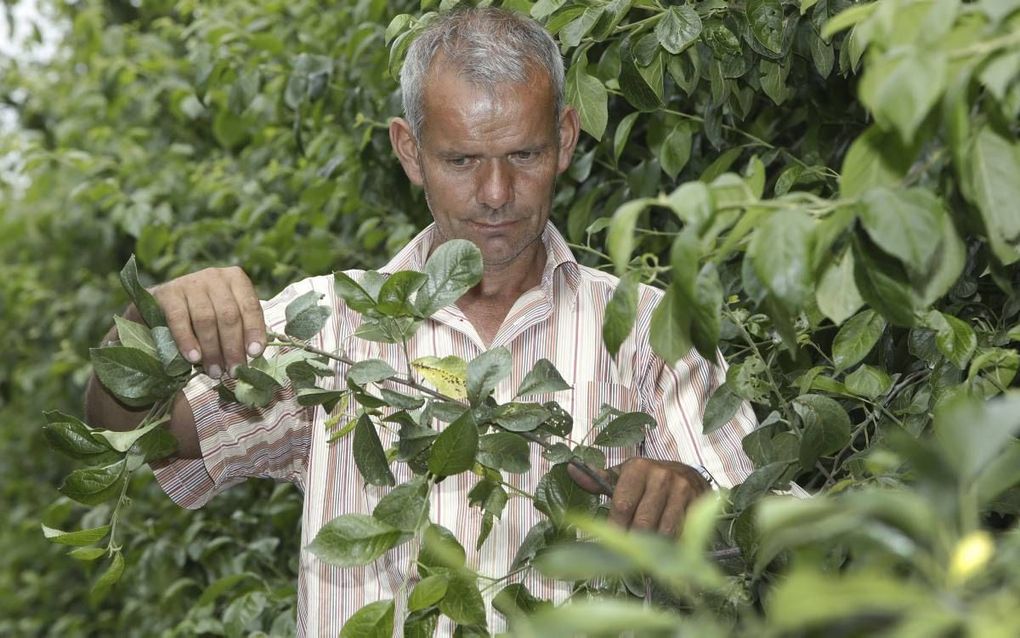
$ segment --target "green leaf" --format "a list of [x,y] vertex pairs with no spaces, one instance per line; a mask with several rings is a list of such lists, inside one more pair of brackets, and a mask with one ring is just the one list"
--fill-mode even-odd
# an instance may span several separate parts
[[735,394],[727,383],[723,383],[713,393],[706,405],[703,417],[703,433],[707,435],[719,429],[731,421],[735,416],[744,400]]
[[327,411],[332,411],[332,407],[350,393],[346,391],[341,391],[327,390],[320,388],[303,388],[298,391],[296,399],[299,405],[304,406],[324,405]]
[[419,571],[423,576],[427,576],[436,568],[443,570],[458,570],[464,566],[466,561],[466,552],[451,531],[439,525],[430,524],[422,534],[421,547],[418,558]]
[[516,552],[510,567],[510,571],[515,571],[531,561],[549,545],[555,534],[554,524],[549,519],[542,519],[529,530]]
[[475,576],[467,572],[460,570],[450,573],[447,592],[439,604],[440,611],[460,625],[472,625],[485,626],[486,622],[484,603],[478,588]]
[[90,591],[90,601],[94,605],[98,605],[106,596],[114,585],[120,580],[124,570],[125,564],[122,552],[118,551],[113,554],[111,563],[95,583]]
[[571,581],[607,578],[619,578],[635,571],[635,566],[629,558],[622,556],[599,544],[588,542],[577,542],[553,546],[536,559],[535,566],[542,575],[558,580]]
[[162,310],[153,296],[139,283],[137,267],[135,257],[132,253],[119,275],[122,285],[145,322],[150,327],[166,325],[165,317]]
[[941,244],[943,231],[942,218],[946,213],[937,197],[929,191],[922,189],[911,189],[907,190],[878,187],[864,193],[859,218],[872,241],[886,252],[898,258],[911,273],[922,279],[931,271],[931,263]]
[[353,614],[344,624],[340,632],[340,638],[392,638],[394,627],[394,618],[395,608],[393,600],[380,600],[366,605]]
[[926,322],[929,327],[936,331],[936,345],[939,351],[960,370],[966,369],[967,365],[977,348],[977,338],[975,332],[968,323],[954,316],[934,310],[926,316]]
[[497,593],[492,602],[493,608],[506,617],[512,619],[533,614],[541,609],[552,607],[552,602],[535,597],[522,583],[513,583],[505,587]]
[[621,72],[619,78],[620,88],[624,98],[638,111],[649,112],[659,109],[662,105],[662,67],[661,56],[655,56],[655,62],[647,67],[639,67],[635,58],[632,43],[626,39],[620,49],[621,63]]
[[41,525],[44,536],[49,541],[57,544],[73,546],[83,546],[90,545],[99,541],[106,537],[110,530],[110,525],[105,525],[98,527],[69,532]]
[[482,436],[479,441],[477,461],[483,465],[513,473],[522,473],[531,469],[529,444],[520,436],[510,432],[497,432]]
[[606,241],[608,253],[618,275],[622,276],[626,271],[634,246],[634,233],[638,216],[655,200],[648,199],[638,199],[627,202],[619,207],[614,213],[609,228]]
[[551,393],[570,389],[570,385],[565,381],[552,363],[547,359],[543,358],[538,360],[524,378],[518,390],[515,398],[536,394]]
[[273,376],[255,367],[242,365],[237,367],[235,371],[235,375],[239,380],[244,382],[263,392],[272,393],[282,387],[281,383]]
[[540,611],[528,619],[529,635],[538,636],[624,635],[630,634],[644,636],[673,635],[684,622],[682,618],[673,613],[636,601],[606,598],[576,601],[569,605]]
[[510,352],[505,348],[499,347],[485,351],[467,364],[466,375],[466,388],[469,401],[474,406],[480,405],[494,390],[497,385],[510,374],[512,362]]
[[381,359],[368,359],[354,363],[347,372],[347,380],[359,386],[364,386],[371,383],[377,383],[396,376],[396,371],[386,362]]
[[[601,80],[587,73],[583,65],[575,63],[571,67],[566,79],[566,94],[567,100],[577,111],[579,115],[582,129],[588,133],[597,140],[601,141],[606,129],[608,121],[608,93]],[[584,14],[589,14],[587,9]]]
[[916,154],[916,149],[906,145],[895,135],[884,132],[881,128],[876,125],[870,127],[851,144],[843,161],[840,179],[840,192],[843,197],[857,197],[872,188],[885,186],[890,187],[897,187],[907,174]]
[[116,326],[119,340],[122,346],[142,350],[147,354],[154,358],[159,358],[156,349],[156,345],[149,330],[146,326],[119,316],[115,316],[114,319]]
[[178,389],[174,379],[166,375],[162,364],[153,357],[140,350],[121,346],[90,349],[90,357],[96,374],[103,386],[125,404],[132,407],[145,407],[160,399],[167,398]]
[[557,464],[541,478],[535,492],[535,507],[545,514],[555,523],[561,523],[568,512],[577,512],[583,514],[592,514],[597,504],[597,497],[588,493],[575,483],[568,473],[566,464]]
[[591,6],[584,9],[581,15],[569,23],[557,33],[563,46],[568,47],[577,47],[585,37],[589,34],[604,12],[604,7]]
[[[903,578],[894,578],[884,572],[859,571],[843,573],[814,573],[802,568],[794,571],[776,587],[766,606],[768,617],[773,618],[776,629],[785,634],[809,631],[817,627],[834,626],[853,618],[872,617],[885,617],[900,618],[909,613],[919,613],[928,606],[929,593]],[[816,602],[811,605],[802,604],[807,598]]]
[[50,411],[43,413],[48,423],[42,428],[49,445],[73,459],[82,459],[107,452],[111,449],[104,441],[93,436],[91,428],[76,418],[57,411]]
[[93,437],[100,438],[108,444],[109,448],[121,453],[126,452],[140,439],[155,429],[170,421],[168,417],[164,417],[161,419],[145,422],[144,420],[139,426],[132,430],[120,431],[111,431],[107,430],[95,431]]
[[315,336],[324,326],[330,314],[330,308],[317,305],[318,300],[324,296],[313,290],[299,296],[289,303],[285,310],[286,323],[285,332],[289,336],[302,340],[308,340]]
[[735,487],[731,493],[731,500],[734,511],[739,512],[745,509],[774,487],[779,480],[786,472],[789,464],[785,462],[776,462],[757,469],[750,475],[739,486]]
[[783,10],[779,0],[749,0],[745,10],[748,23],[752,34],[755,40],[771,52],[777,54],[783,53]]
[[373,485],[382,486],[391,486],[395,484],[395,480],[389,466],[387,457],[373,423],[368,414],[361,414],[354,429],[353,454],[356,466],[366,482]]
[[895,324],[910,327],[916,324],[922,303],[909,281],[908,277],[901,264],[876,248],[872,247],[869,240],[856,236],[853,244],[855,281],[861,295],[869,305]]
[[267,606],[268,598],[265,592],[259,591],[251,591],[243,594],[229,603],[223,613],[224,626],[228,636],[242,636],[249,624],[260,617]]
[[513,432],[524,432],[533,431],[553,416],[547,407],[530,403],[508,403],[498,407],[492,417],[493,421],[506,430]]
[[674,180],[687,164],[691,156],[693,137],[690,125],[685,122],[679,122],[670,132],[663,141],[659,153],[659,157],[662,169]]
[[592,444],[607,447],[620,447],[639,444],[645,437],[645,429],[657,426],[654,418],[643,412],[631,412],[619,416],[614,419],[599,432]]
[[419,611],[408,614],[404,622],[403,638],[434,638],[440,615],[439,609],[432,609]]
[[662,48],[674,55],[680,53],[692,45],[701,36],[702,22],[700,17],[693,7],[687,4],[679,6],[672,6],[665,12],[657,23],[654,32]]
[[1020,430],[1020,395],[1014,392],[985,402],[965,395],[960,395],[941,404],[936,410],[933,429],[944,459],[956,470],[957,475],[969,482],[980,474],[992,460],[1002,453],[1007,445],[1014,444],[1015,436]]
[[852,250],[846,249],[823,271],[815,290],[815,297],[819,310],[836,325],[840,325],[857,312],[864,303],[856,286],[854,278],[854,260]]
[[474,415],[469,410],[447,426],[435,440],[428,461],[428,468],[431,473],[440,477],[461,473],[471,468],[474,463],[479,444],[479,434]]
[[767,218],[752,238],[748,251],[755,273],[773,295],[789,309],[794,310],[801,308],[808,299],[812,286],[810,259],[812,252],[814,221],[807,213],[798,209],[789,209],[775,212]]
[[831,40],[832,36],[841,31],[851,27],[868,18],[878,5],[878,2],[871,2],[851,6],[839,13],[828,21],[824,26],[821,33],[821,37],[826,41]]
[[379,500],[372,514],[374,518],[404,532],[413,532],[429,520],[429,513],[428,486],[422,477],[416,477],[410,481],[397,486]]
[[712,217],[714,205],[712,193],[706,184],[700,180],[682,184],[668,196],[667,203],[670,208],[683,223],[699,228],[708,223]]
[[813,468],[818,458],[838,452],[850,442],[850,431],[851,425],[849,417],[841,405],[829,397],[808,394],[797,397],[793,402],[793,407],[801,420],[803,431],[799,458],[801,467],[807,470]]
[[651,320],[650,335],[650,344],[655,352],[668,364],[672,366],[691,350],[693,344],[690,332],[690,317],[685,306],[678,299],[681,295],[675,286],[671,284],[653,312]]
[[409,535],[368,515],[362,514],[345,514],[335,518],[322,527],[306,549],[326,563],[341,567],[351,567],[367,565],[373,562],[387,551],[407,539]]
[[629,271],[621,278],[605,310],[605,316],[602,331],[603,340],[610,355],[615,358],[621,346],[632,331],[637,314],[638,286],[641,275],[640,271]]
[[630,135],[637,118],[641,114],[638,112],[632,112],[624,117],[620,122],[615,131],[613,143],[613,151],[614,159],[618,162],[629,140]]
[[874,115],[877,123],[884,128],[897,130],[903,143],[910,143],[914,138],[915,132],[944,91],[946,82],[947,56],[942,50],[928,48],[924,50],[910,48],[898,53],[892,53],[874,59],[866,65],[858,89],[860,100]]
[[438,603],[446,594],[448,590],[449,580],[447,576],[443,574],[434,574],[423,579],[415,585],[410,594],[407,605],[410,611],[416,611],[428,608]]
[[836,334],[833,343],[833,362],[837,371],[844,370],[863,360],[874,347],[882,335],[887,325],[885,319],[873,310],[868,309],[861,312],[845,323]]
[[376,301],[359,283],[343,272],[338,271],[334,273],[334,288],[335,292],[346,304],[351,309],[360,313],[364,313],[375,308]]
[[975,137],[970,155],[969,176],[976,202],[982,216],[988,241],[997,259],[1004,264],[1011,264],[1020,259],[1020,215],[1016,214],[1017,202],[1020,202],[1020,181],[1016,180],[1020,172],[1020,144],[1010,142],[996,133],[989,127],[982,127]]
[[382,314],[393,317],[414,315],[414,309],[410,297],[425,284],[428,278],[426,274],[410,271],[401,271],[390,275],[380,289],[376,309]]
[[68,556],[81,561],[88,562],[96,560],[108,553],[108,549],[104,547],[78,547],[68,552]]
[[193,366],[181,354],[169,328],[162,326],[155,326],[150,330],[155,346],[156,357],[162,363],[167,374],[176,377],[188,375],[192,372]]
[[420,315],[426,317],[430,316],[440,309],[454,302],[480,281],[483,268],[481,252],[473,243],[467,240],[455,239],[446,242],[436,248],[426,262],[425,271],[429,278],[417,294],[415,305]]
[[886,393],[892,387],[892,380],[886,371],[867,365],[862,365],[846,377],[845,382],[846,387],[854,394],[870,399],[874,399]]
[[126,468],[126,460],[121,460],[107,466],[76,469],[68,475],[59,489],[63,495],[85,505],[97,505],[119,496],[125,478]]

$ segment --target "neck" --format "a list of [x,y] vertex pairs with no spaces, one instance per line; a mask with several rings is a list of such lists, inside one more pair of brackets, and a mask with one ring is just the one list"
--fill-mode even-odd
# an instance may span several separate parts
[[486,347],[491,343],[513,305],[522,294],[540,284],[546,260],[544,245],[539,240],[535,249],[521,255],[512,263],[497,267],[486,267],[481,282],[463,296],[457,304],[475,328]]

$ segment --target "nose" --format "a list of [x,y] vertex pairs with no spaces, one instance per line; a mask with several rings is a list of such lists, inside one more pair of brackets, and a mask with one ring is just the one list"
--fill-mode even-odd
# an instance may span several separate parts
[[512,201],[513,197],[513,178],[510,167],[500,158],[492,158],[482,164],[479,180],[478,195],[479,203],[483,204],[492,209],[498,209]]

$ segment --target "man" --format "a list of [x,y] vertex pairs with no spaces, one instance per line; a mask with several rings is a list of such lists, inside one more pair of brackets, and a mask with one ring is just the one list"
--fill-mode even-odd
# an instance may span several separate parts
[[[642,286],[635,330],[613,360],[604,348],[600,333],[605,307],[618,281],[613,276],[577,265],[559,232],[548,223],[556,177],[568,168],[579,134],[578,113],[563,104],[563,67],[556,45],[540,25],[523,16],[496,9],[476,9],[441,16],[411,45],[401,77],[406,119],[395,118],[390,127],[391,143],[410,181],[423,187],[434,221],[381,271],[421,270],[430,251],[450,238],[471,239],[485,259],[483,280],[455,304],[436,312],[409,344],[410,357],[456,355],[469,360],[489,348],[503,346],[511,352],[515,371],[495,391],[500,402],[509,399],[525,372],[540,358],[551,359],[573,388],[550,395],[575,417],[574,440],[589,440],[591,422],[602,404],[652,413],[658,423],[641,446],[606,450],[608,463],[618,475],[609,518],[624,527],[677,534],[690,503],[710,487],[698,465],[729,486],[742,480],[752,469],[739,444],[754,423],[747,405],[733,422],[709,436],[701,435],[701,418],[707,398],[722,379],[722,371],[692,352],[673,367],[668,366],[649,348],[649,317],[662,293]],[[323,409],[297,406],[292,391],[282,391],[268,408],[258,410],[219,401],[214,380],[264,350],[267,326],[282,333],[284,306],[296,296],[313,289],[322,293],[335,312],[314,345],[330,351],[343,350],[355,360],[380,357],[399,370],[407,365],[402,348],[353,338],[361,318],[334,295],[331,277],[316,277],[294,284],[261,307],[248,278],[237,269],[206,269],[154,289],[182,354],[207,370],[175,399],[170,429],[180,441],[179,457],[155,466],[156,476],[169,495],[185,507],[200,507],[215,493],[252,475],[294,481],[305,493],[302,541],[306,546],[324,524],[342,513],[370,513],[385,491],[364,484],[355,467],[349,438],[327,445]],[[298,623],[302,634],[335,636],[346,619],[368,602],[396,597],[415,570],[406,544],[366,568],[342,569],[324,564],[305,550],[301,557]],[[481,574],[502,577],[526,533],[541,517],[528,500],[511,499],[488,541],[468,563]],[[432,493],[432,521],[448,528],[470,548],[477,534],[481,516],[467,507],[467,493],[478,479],[470,474],[445,479]],[[141,416],[122,407],[94,381],[87,397],[87,418],[106,427],[131,428]],[[533,445],[531,471],[507,480],[530,493],[549,466]],[[521,578],[536,596],[562,598],[568,589],[528,573]],[[585,490],[599,492],[594,480],[574,475]],[[399,483],[411,476],[406,466],[393,467]],[[498,629],[503,620],[490,614],[489,629]],[[393,441],[381,430],[384,446]]]

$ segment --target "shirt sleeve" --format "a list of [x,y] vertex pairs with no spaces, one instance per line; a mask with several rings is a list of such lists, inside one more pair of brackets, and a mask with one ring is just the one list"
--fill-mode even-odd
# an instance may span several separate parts
[[[742,482],[753,470],[753,464],[742,448],[742,438],[755,429],[757,422],[752,408],[746,401],[741,404],[733,419],[720,428],[707,435],[703,433],[703,416],[709,398],[724,381],[727,367],[720,353],[716,353],[716,362],[710,362],[693,349],[684,356],[674,366],[670,366],[645,344],[646,358],[645,373],[639,383],[644,409],[654,417],[658,425],[647,432],[644,445],[643,455],[653,459],[678,461],[691,465],[701,465],[711,473],[720,487],[731,487]],[[659,299],[655,298],[644,304],[645,308],[654,307]]]
[[[195,378],[183,391],[192,410],[202,456],[198,459],[167,459],[152,463],[152,469],[159,485],[174,502],[188,509],[198,509],[220,492],[251,477],[271,478],[296,483],[302,490],[316,408],[299,406],[290,385],[278,390],[272,402],[261,409],[222,399],[216,389],[217,382],[203,375]],[[285,307],[297,296],[316,289],[325,294],[328,276],[302,280],[288,287],[272,299],[262,304],[267,330],[282,333],[286,324]],[[273,355],[279,356],[285,349],[274,350]],[[231,389],[235,382],[227,381],[225,385]]]

